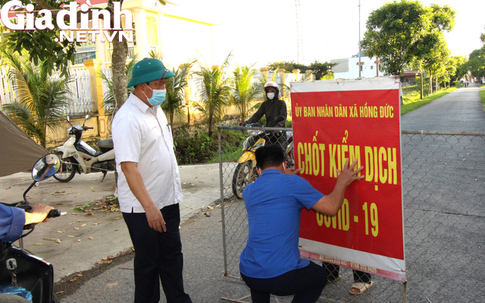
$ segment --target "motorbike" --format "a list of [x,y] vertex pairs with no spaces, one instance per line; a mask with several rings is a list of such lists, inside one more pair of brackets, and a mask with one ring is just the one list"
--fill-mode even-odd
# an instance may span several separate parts
[[[263,146],[267,143],[286,145],[286,155],[288,162],[288,167],[294,167],[293,152],[293,148],[292,131],[287,131],[283,137],[283,131],[265,130],[260,128],[263,126],[260,124],[250,124],[245,127],[254,128],[259,128],[255,130],[248,129],[250,136],[246,138],[243,144],[243,155],[238,159],[238,163],[234,172],[232,183],[232,190],[235,197],[242,200],[242,193],[248,184],[254,182],[259,175],[258,174],[256,168],[256,158],[255,153],[257,149]],[[285,119],[282,117],[277,117],[276,122],[281,121]]]
[[61,182],[68,182],[74,178],[76,172],[80,173],[103,172],[103,181],[108,171],[114,171],[116,168],[112,138],[101,140],[96,143],[100,150],[99,153],[81,139],[83,132],[94,128],[92,127],[85,126],[86,121],[92,118],[88,115],[86,115],[83,125],[73,125],[70,120],[69,116],[65,117],[71,126],[69,130],[70,138],[61,146],[54,148],[54,152],[58,154],[62,160],[61,167],[58,173],[54,174],[54,178]]
[[[53,291],[54,279],[54,273],[53,266],[46,261],[34,255],[23,248],[23,238],[30,234],[34,229],[36,225],[33,224],[24,226],[24,232],[20,237],[18,246],[13,245],[13,242],[0,242],[0,250],[1,254],[0,265],[0,292],[3,294],[12,294],[19,295],[35,303],[55,303],[60,302]],[[54,175],[61,166],[61,161],[56,154],[48,154],[39,160],[33,167],[32,172],[33,183],[26,190],[23,195],[23,200],[16,203],[1,203],[10,207],[16,207],[23,208],[27,213],[33,208],[26,199],[26,195],[30,189],[39,182],[44,180]],[[48,218],[57,217],[65,214],[56,209],[52,209],[47,216]]]

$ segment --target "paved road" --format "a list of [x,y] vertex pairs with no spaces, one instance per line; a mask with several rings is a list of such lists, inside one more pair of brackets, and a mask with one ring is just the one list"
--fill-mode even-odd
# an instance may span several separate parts
[[417,110],[408,113],[403,116],[401,124],[402,130],[411,131],[449,132],[470,133],[485,133],[485,113],[483,110],[479,95],[479,88],[477,84],[472,84],[466,88],[462,87],[449,94],[426,105]]
[[[75,210],[114,194],[115,188],[114,172],[110,172],[101,183],[102,173],[76,175],[74,179],[67,183],[60,183],[53,178],[40,182],[38,187],[32,188],[27,196],[27,200],[32,203],[43,203],[55,207],[68,214],[36,226],[34,232],[24,238],[24,247],[36,255],[52,263],[55,269],[55,283],[67,276],[91,269],[104,258],[128,251],[132,245],[126,226],[119,211],[107,211],[99,206],[88,212]],[[184,199],[180,206],[181,214],[181,220],[185,221],[220,197],[219,172],[219,164],[212,164],[180,166],[181,180]],[[1,201],[10,203],[20,201],[23,193],[32,181],[30,173],[19,173],[0,178],[0,193]]]
[[[403,157],[403,188],[405,219],[406,261],[408,273],[408,302],[485,302],[485,291],[482,286],[485,278],[485,265],[483,257],[485,217],[485,136],[459,135],[402,135]],[[485,116],[479,96],[479,89],[477,85],[472,85],[466,88],[461,88],[429,104],[402,117],[402,130],[446,133],[478,133],[485,134]]]
[[[428,142],[419,135],[412,135],[403,143],[406,154],[403,182],[410,188],[404,188],[406,256],[408,275],[407,302],[485,302],[483,250],[485,243],[483,232],[485,225],[484,187],[485,179],[483,139],[467,141],[464,150],[460,143],[464,141],[441,136]],[[221,210],[217,208],[200,215],[182,224],[181,231],[185,257],[185,285],[194,302],[210,303],[219,301],[220,297],[241,298],[248,294],[247,288],[239,282],[223,276],[221,221]],[[485,117],[479,100],[477,87],[472,86],[458,90],[402,117],[402,130],[454,132],[485,132]],[[57,283],[57,290],[66,290],[61,296],[63,302],[131,302],[133,297],[133,276],[132,253],[114,261],[111,265],[86,272],[77,281]],[[342,270],[343,280],[326,288],[320,302],[401,302],[402,287],[399,283],[375,277],[376,285],[367,295],[352,298],[347,292],[351,282],[351,270]],[[290,302],[291,298],[279,298],[280,303]]]

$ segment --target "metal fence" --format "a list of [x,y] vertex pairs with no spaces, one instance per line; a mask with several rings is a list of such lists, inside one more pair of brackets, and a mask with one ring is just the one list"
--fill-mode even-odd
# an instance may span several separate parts
[[[69,104],[64,109],[64,115],[81,115],[93,112],[93,103],[91,96],[90,78],[89,71],[85,68],[72,68],[70,72],[72,80],[68,85],[70,93],[71,92]],[[0,69],[0,93],[1,105],[14,102],[18,102],[18,93],[15,79],[11,73],[9,73],[10,69],[3,65]],[[53,74],[52,78],[59,78],[60,74]]]
[[12,102],[18,102],[18,96],[14,83],[14,79],[11,78],[9,74],[10,69],[9,68],[5,66],[1,66],[0,69],[0,95],[1,105],[6,104]]
[[[406,284],[376,276],[371,277],[375,285],[364,296],[351,296],[348,291],[353,281],[352,270],[345,268],[341,268],[342,281],[326,285],[319,302],[402,302],[404,298],[408,302],[485,302],[485,291],[483,287],[485,264],[483,259],[485,220],[485,134],[426,133],[422,132],[403,132],[401,137],[402,143],[402,173],[406,267],[408,271]],[[248,136],[246,129],[234,127],[221,127],[219,131],[220,148],[221,198],[222,203],[224,264],[225,276],[239,279],[239,256],[246,243],[247,237],[247,216],[243,200],[235,198],[235,187],[240,182],[251,182],[250,178],[235,177],[235,172],[243,165],[225,159],[226,150],[236,147],[243,149],[240,140],[231,142],[235,138],[234,133],[243,132]],[[277,297],[276,302],[290,302],[291,298]]]
[[89,71],[85,68],[78,68],[74,69],[71,69],[70,72],[72,80],[68,85],[69,89],[72,94],[71,96],[72,100],[66,108],[64,113],[68,115],[78,115],[87,114],[93,112],[93,107],[94,103],[91,96],[91,91],[90,78]]

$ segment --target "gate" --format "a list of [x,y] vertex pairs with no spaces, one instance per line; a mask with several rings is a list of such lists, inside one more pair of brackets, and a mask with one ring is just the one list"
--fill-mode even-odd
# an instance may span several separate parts
[[[373,275],[374,286],[364,296],[351,296],[348,291],[353,281],[352,270],[345,268],[340,269],[341,281],[327,285],[323,291],[320,301],[357,302],[401,302],[405,299],[409,302],[485,302],[485,292],[482,286],[485,275],[485,263],[483,259],[485,220],[485,134],[455,133],[402,132],[402,176],[403,192],[405,253],[407,273],[407,282],[403,287],[402,283]],[[224,276],[239,279],[239,256],[246,244],[248,228],[244,201],[235,197],[233,188],[235,171],[238,163],[226,153],[229,147],[238,147],[240,157],[242,146],[240,141],[234,141],[232,134],[236,132],[242,132],[248,136],[247,127],[219,127],[219,143],[224,264]],[[291,144],[291,129],[271,128],[261,128],[257,131],[276,131],[285,132],[288,136],[275,140],[287,146]],[[290,302],[291,298],[278,298],[278,302]]]

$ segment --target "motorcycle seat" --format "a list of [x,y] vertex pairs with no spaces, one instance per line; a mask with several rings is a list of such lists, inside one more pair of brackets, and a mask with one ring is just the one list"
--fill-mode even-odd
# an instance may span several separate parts
[[112,138],[107,138],[109,139],[104,139],[97,142],[99,148],[108,149],[113,149],[113,143]]

